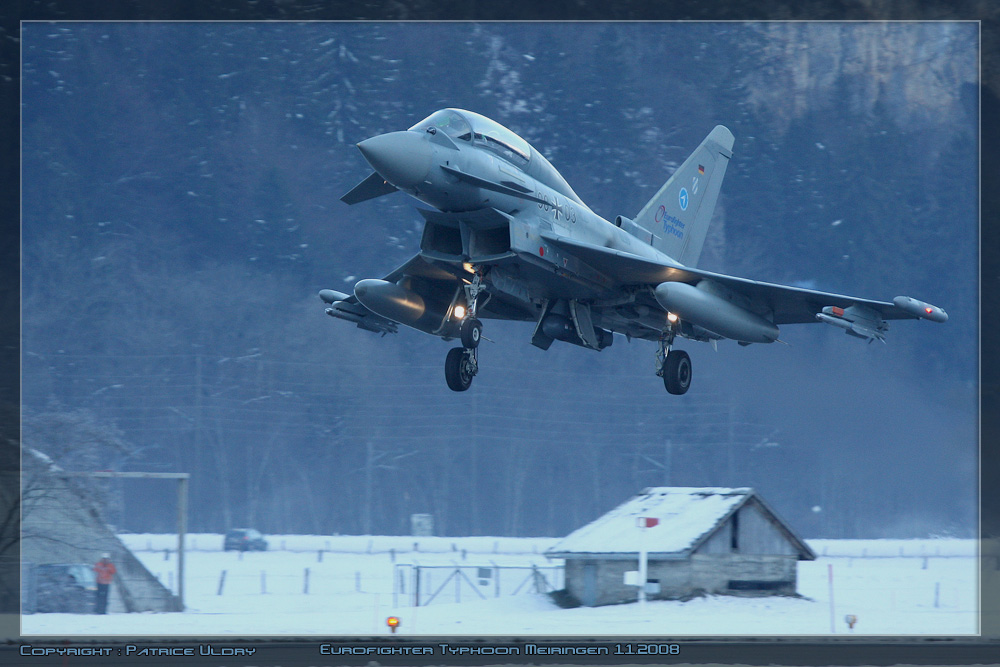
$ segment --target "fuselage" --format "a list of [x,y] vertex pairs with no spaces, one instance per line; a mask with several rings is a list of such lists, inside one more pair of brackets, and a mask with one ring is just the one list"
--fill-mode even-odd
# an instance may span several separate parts
[[398,323],[463,345],[449,351],[444,370],[450,389],[466,391],[478,370],[477,350],[482,332],[481,318],[534,321],[531,344],[546,351],[556,339],[597,351],[612,345],[615,334],[657,341],[656,370],[670,394],[684,394],[691,383],[691,362],[686,351],[671,351],[676,336],[697,341],[735,340],[743,345],[778,341],[779,325],[820,321],[834,325],[859,338],[884,341],[889,319],[921,318],[944,323],[948,315],[936,306],[901,295],[891,303],[750,280],[696,269],[736,139],[728,128],[717,124],[632,219],[617,216],[613,224],[592,211],[547,160],[519,136],[489,118],[458,109],[442,109],[406,130],[379,135],[360,142],[357,146],[375,171],[340,198],[350,205],[402,190],[433,208],[419,210],[425,221],[418,254],[383,278],[358,281],[352,296],[326,289],[319,294],[331,307],[325,312],[374,332],[395,332]]
[[592,211],[544,156],[510,130],[481,115],[457,109],[442,109],[405,131],[376,136],[358,145],[375,170],[390,184],[442,212],[455,215],[492,208],[510,217],[510,250],[522,260],[547,272],[545,284],[552,284],[551,273],[564,273],[573,295],[579,298],[597,298],[614,287],[609,281],[545,239],[546,234],[625,252],[664,264],[680,266],[676,261],[627,231]]

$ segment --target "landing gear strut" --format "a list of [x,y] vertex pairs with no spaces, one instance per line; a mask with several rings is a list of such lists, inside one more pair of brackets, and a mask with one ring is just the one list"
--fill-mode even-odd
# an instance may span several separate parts
[[478,356],[477,351],[482,335],[482,324],[476,316],[479,295],[486,290],[482,282],[483,273],[477,269],[472,284],[465,286],[468,308],[460,326],[460,337],[463,347],[452,348],[447,355],[445,367],[446,380],[449,388],[455,391],[465,391],[471,386],[472,380],[478,371]]
[[689,355],[683,350],[671,350],[675,333],[672,329],[668,329],[660,340],[656,358],[656,375],[662,377],[667,392],[674,395],[683,395],[690,387],[692,376],[692,366]]

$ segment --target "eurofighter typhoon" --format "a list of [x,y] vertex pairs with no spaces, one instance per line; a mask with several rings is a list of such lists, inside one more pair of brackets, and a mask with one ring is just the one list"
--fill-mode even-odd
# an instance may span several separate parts
[[467,391],[479,369],[478,350],[485,318],[533,322],[532,344],[546,351],[556,340],[598,351],[613,344],[615,333],[656,343],[656,371],[670,394],[685,394],[692,380],[690,355],[673,347],[677,337],[713,344],[729,338],[743,345],[775,342],[782,324],[822,322],[844,329],[850,336],[883,342],[891,319],[948,320],[943,309],[904,295],[884,302],[762,282],[696,269],[733,147],[735,137],[725,126],[717,126],[633,219],[618,215],[612,223],[590,210],[546,158],[515,133],[478,113],[451,108],[438,111],[408,129],[371,137],[356,145],[374,172],[341,198],[351,205],[401,190],[433,208],[419,210],[425,221],[419,253],[382,279],[361,279],[351,295],[328,289],[319,292],[328,314],[373,332],[396,333],[399,323],[462,345],[449,351],[444,365],[447,384],[454,391]]

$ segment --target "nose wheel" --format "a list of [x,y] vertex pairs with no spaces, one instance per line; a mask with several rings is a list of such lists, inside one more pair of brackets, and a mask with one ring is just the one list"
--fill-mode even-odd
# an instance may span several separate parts
[[479,345],[482,333],[482,323],[474,317],[469,316],[460,325],[460,338],[464,347],[468,349],[476,349]]
[[478,370],[476,349],[470,349],[462,347],[457,347],[450,350],[446,358],[445,369],[446,380],[450,389],[457,392],[466,391],[471,385],[472,381]]

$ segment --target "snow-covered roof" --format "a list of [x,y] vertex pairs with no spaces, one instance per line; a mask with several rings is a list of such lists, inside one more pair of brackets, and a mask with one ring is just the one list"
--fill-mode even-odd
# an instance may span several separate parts
[[[648,553],[665,556],[684,557],[695,548],[729,516],[756,493],[750,488],[694,487],[653,487],[646,489],[594,521],[576,530],[544,553],[551,557],[565,557],[572,554],[607,554],[611,556],[638,553],[643,545]],[[637,521],[641,518],[656,518],[659,524],[650,528],[640,528]],[[800,542],[784,525],[793,542]],[[761,504],[772,517],[773,513],[761,500]]]

